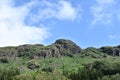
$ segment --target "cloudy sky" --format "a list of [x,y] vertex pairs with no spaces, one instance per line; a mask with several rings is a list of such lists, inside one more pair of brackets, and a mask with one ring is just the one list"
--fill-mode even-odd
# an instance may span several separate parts
[[0,46],[15,46],[25,44],[32,44],[41,43],[47,45],[53,43],[56,39],[63,38],[72,40],[77,43],[77,44],[83,48],[89,47],[91,46],[98,47],[106,45],[110,46],[119,45],[120,43],[120,1],[118,0],[0,0]]

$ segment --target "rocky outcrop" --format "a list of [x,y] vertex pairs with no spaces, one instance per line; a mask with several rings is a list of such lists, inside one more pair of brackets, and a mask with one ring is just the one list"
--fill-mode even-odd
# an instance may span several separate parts
[[40,58],[41,57],[47,58],[48,57],[53,57],[60,58],[62,56],[72,56],[74,54],[80,54],[82,50],[82,49],[73,42],[69,40],[61,39],[57,40],[56,41],[56,42],[50,45],[45,47],[42,49],[41,49],[40,53],[38,50],[38,52],[34,54],[34,57]]
[[112,55],[113,53],[113,47],[109,46],[103,46],[105,47],[101,47],[100,50],[101,52],[106,53],[109,55]]
[[96,48],[90,47],[86,49],[82,49],[76,44],[72,41],[71,40],[63,39],[58,39],[60,40],[56,40],[55,43],[52,44],[48,46],[44,46],[43,44],[37,44],[33,45],[29,44],[22,45],[15,47],[6,47],[0,48],[0,58],[3,57],[22,57],[37,58],[46,58],[53,57],[60,58],[62,56],[68,56],[73,57],[74,54],[80,54],[85,56],[89,56],[98,57],[96,58],[107,56],[103,54],[105,54],[113,56],[120,56],[120,45],[118,46],[113,47],[109,46],[102,47],[98,49]]
[[83,55],[86,56],[90,56],[94,58],[102,58],[105,57],[103,58],[107,57],[107,54],[106,54],[102,52],[100,52],[100,50],[96,48],[92,47],[89,47],[85,49],[82,51],[82,57]]
[[115,47],[108,46],[102,47],[100,48],[101,52],[105,53],[109,55],[116,56],[120,56],[120,45]]
[[39,65],[34,63],[28,63],[28,66],[27,67],[32,70],[39,68]]
[[61,55],[75,54],[80,54],[82,50],[82,49],[73,42],[70,40],[61,39],[57,40],[54,44],[54,45],[59,51]]
[[82,50],[82,49],[73,42],[71,40],[59,39],[60,40],[56,40],[55,43],[52,44],[48,46],[45,46],[41,44],[37,44],[33,45],[29,44],[21,45],[17,47],[13,47],[15,48],[13,50],[9,48],[1,49],[1,53],[0,51],[1,57],[4,53],[4,56],[8,55],[9,56],[16,55],[14,56],[20,57],[24,56],[32,58],[44,58],[53,57],[60,58],[62,56],[72,56],[74,54],[80,54]]
[[32,55],[32,58],[43,58],[41,57],[46,58],[53,57],[60,58],[61,56],[58,50],[59,49],[57,49],[50,47],[50,48],[43,50],[37,52]]
[[13,57],[17,56],[17,49],[16,51],[15,47],[3,47],[1,48],[0,49],[0,57],[7,57],[5,56],[9,57]]

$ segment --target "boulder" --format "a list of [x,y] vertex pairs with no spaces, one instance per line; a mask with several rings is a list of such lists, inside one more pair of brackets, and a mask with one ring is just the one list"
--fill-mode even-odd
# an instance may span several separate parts
[[103,53],[107,53],[109,55],[116,56],[120,56],[120,46],[113,47],[109,46],[103,46],[105,47],[101,47],[100,49]]
[[71,54],[77,54],[81,53],[82,49],[73,42],[70,40],[62,39],[58,39],[60,40],[56,40],[56,42],[54,44],[55,47],[59,50],[60,54],[64,55]]

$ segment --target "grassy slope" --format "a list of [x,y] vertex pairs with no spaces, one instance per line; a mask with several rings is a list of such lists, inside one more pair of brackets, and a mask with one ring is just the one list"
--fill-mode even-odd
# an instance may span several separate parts
[[[71,72],[75,72],[80,68],[85,67],[82,65],[93,62],[97,60],[103,60],[113,63],[120,62],[120,57],[112,57],[110,56],[106,58],[101,58],[97,59],[89,57],[90,56],[86,57],[80,57],[77,55],[71,58],[71,57],[52,58],[48,58],[34,59],[21,58],[17,58],[17,57],[13,59],[12,58],[10,59],[9,57],[9,63],[0,63],[0,70],[7,70],[16,68],[20,70],[20,74],[18,75],[13,76],[15,77],[15,80],[34,80],[33,78],[34,76],[35,80],[40,80],[38,79],[45,80],[54,80],[52,79],[59,80],[70,80],[64,76],[63,73],[64,70],[68,72],[70,73],[67,74],[71,73]],[[39,65],[39,68],[34,69],[32,70],[28,68],[29,63],[30,64],[34,64]],[[51,73],[48,71],[49,72],[45,71],[47,72],[43,71],[40,70],[44,69],[48,69],[49,68],[53,68],[53,72]]]

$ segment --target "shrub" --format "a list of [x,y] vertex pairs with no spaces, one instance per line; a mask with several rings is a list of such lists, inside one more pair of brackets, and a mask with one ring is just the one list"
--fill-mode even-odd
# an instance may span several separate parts
[[7,58],[2,58],[1,57],[0,62],[4,63],[8,63],[9,62]]
[[47,72],[52,72],[50,73],[54,72],[54,67],[50,67],[46,68],[43,68],[42,71]]
[[34,63],[28,63],[28,68],[33,70],[39,68],[39,65]]
[[0,68],[0,80],[12,80],[13,77],[20,74],[20,72],[17,68],[11,67],[9,68]]
[[117,73],[117,74],[110,76],[104,76],[100,79],[98,80],[120,80],[120,74]]
[[[77,73],[72,73],[70,76],[71,79],[74,80],[99,80],[97,79],[101,80],[99,79],[106,80],[120,80],[120,75],[119,76],[120,73],[120,67],[119,69],[120,63],[112,63],[104,61],[95,61],[94,63],[90,63],[83,66],[85,67],[81,69],[79,69]],[[107,77],[110,76],[112,77]],[[117,74],[118,72],[119,74]],[[106,77],[103,77],[104,76]]]

